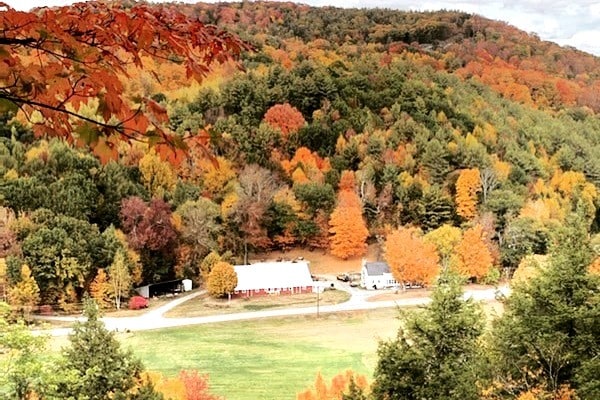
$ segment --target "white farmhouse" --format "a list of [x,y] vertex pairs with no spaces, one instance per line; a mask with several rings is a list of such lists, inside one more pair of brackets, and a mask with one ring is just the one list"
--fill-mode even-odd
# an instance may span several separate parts
[[363,258],[361,272],[361,287],[362,287],[368,290],[374,290],[394,287],[398,285],[398,284],[394,278],[387,263],[378,261],[376,262],[367,262]]

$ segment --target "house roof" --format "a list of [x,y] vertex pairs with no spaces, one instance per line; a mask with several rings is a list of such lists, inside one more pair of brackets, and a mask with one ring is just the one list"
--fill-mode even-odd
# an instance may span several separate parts
[[372,276],[380,276],[384,274],[385,273],[390,273],[390,270],[388,264],[384,262],[378,262],[380,261],[376,262],[366,262],[364,265],[365,269],[366,267],[367,275]]
[[308,262],[304,261],[299,261],[293,262],[264,262],[248,265],[242,265],[234,266],[238,279],[238,283],[235,289],[236,291],[247,290],[272,289],[277,289],[299,287],[308,287],[313,286],[313,283],[308,266]]

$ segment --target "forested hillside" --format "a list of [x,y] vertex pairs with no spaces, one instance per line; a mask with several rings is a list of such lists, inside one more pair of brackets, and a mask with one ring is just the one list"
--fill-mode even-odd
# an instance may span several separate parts
[[[563,48],[499,22],[459,12],[414,13],[379,9],[315,8],[291,3],[255,2],[158,6],[125,2],[123,6],[89,3],[45,12],[19,13],[2,5],[0,24],[0,296],[24,317],[39,306],[43,312],[73,311],[88,292],[104,307],[118,307],[137,285],[185,277],[203,285],[218,262],[244,263],[252,253],[297,247],[328,252],[343,259],[364,256],[368,244],[379,244],[398,282],[431,285],[442,275],[431,307],[420,317],[408,318],[396,341],[382,344],[372,392],[379,400],[406,391],[406,398],[514,398],[598,399],[598,291],[600,212],[600,59],[571,48]],[[484,351],[482,319],[475,306],[463,302],[458,284],[447,273],[490,284],[514,276],[519,284]],[[398,370],[416,374],[409,380],[389,378]],[[35,382],[14,380],[30,395]],[[360,389],[349,384],[357,400],[365,398]],[[434,359],[435,375],[423,375]],[[93,311],[89,329],[98,329]],[[133,381],[118,390],[131,393]],[[476,369],[480,362],[495,368]]]
[[[243,72],[226,63],[207,76],[201,85],[188,80],[182,67],[145,61],[143,69],[131,69],[123,83],[126,97],[148,96],[169,112],[168,131],[183,138],[196,137],[184,159],[141,143],[123,144],[101,160],[84,148],[32,132],[24,119],[10,111],[3,113],[0,172],[3,213],[1,255],[5,261],[5,289],[20,281],[21,266],[27,264],[40,289],[40,303],[65,308],[88,291],[101,270],[109,270],[118,251],[126,254],[133,285],[186,276],[201,282],[211,267],[200,263],[211,252],[235,262],[243,262],[249,252],[302,246],[327,249],[343,258],[362,254],[366,242],[383,241],[393,229],[411,226],[419,238],[441,229],[458,228],[458,242],[464,238],[484,244],[492,260],[476,272],[465,270],[465,275],[494,281],[503,270],[509,276],[527,254],[546,254],[552,231],[573,211],[583,217],[593,235],[599,230],[597,189],[600,184],[600,123],[597,99],[600,61],[593,56],[545,42],[505,24],[458,12],[410,13],[386,10],[315,8],[287,3],[252,3],[179,5],[184,13],[235,32],[253,46],[243,54]],[[92,104],[83,113],[103,112]]]

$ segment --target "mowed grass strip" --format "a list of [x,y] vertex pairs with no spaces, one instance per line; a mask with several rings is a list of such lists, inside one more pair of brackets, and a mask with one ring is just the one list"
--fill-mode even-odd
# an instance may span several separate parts
[[376,361],[376,352],[379,339],[386,339],[395,336],[399,325],[397,310],[390,308],[379,310],[330,314],[323,314],[318,318],[314,315],[308,316],[257,320],[174,328],[154,331],[136,332],[120,335],[123,345],[132,349],[149,370],[159,371],[168,376],[173,376],[183,369],[194,369],[210,375],[212,391],[231,400],[269,400],[294,399],[297,393],[312,385],[319,370],[327,380],[348,368],[371,377]]
[[[317,293],[306,293],[289,295],[286,294],[235,298],[231,300],[223,299],[215,299],[206,294],[185,302],[166,313],[165,317],[171,318],[184,317],[193,317],[211,315],[264,310],[269,309],[294,308],[315,306],[317,302]],[[348,292],[341,290],[327,290],[319,294],[319,305],[325,305],[338,304],[349,300],[351,296]]]

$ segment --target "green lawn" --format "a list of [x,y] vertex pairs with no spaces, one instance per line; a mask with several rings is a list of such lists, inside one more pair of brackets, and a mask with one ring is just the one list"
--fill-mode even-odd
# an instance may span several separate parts
[[135,332],[119,336],[125,347],[130,347],[143,361],[149,370],[155,370],[170,376],[177,374],[181,369],[195,369],[203,373],[209,373],[211,385],[215,393],[225,396],[229,400],[263,400],[295,399],[295,394],[312,385],[317,372],[321,371],[326,379],[331,379],[335,374],[350,369],[371,377],[376,361],[377,340],[394,336],[398,328],[397,309],[382,309],[377,311],[330,314],[321,315],[318,319],[314,316],[267,319],[177,328],[155,331]]

